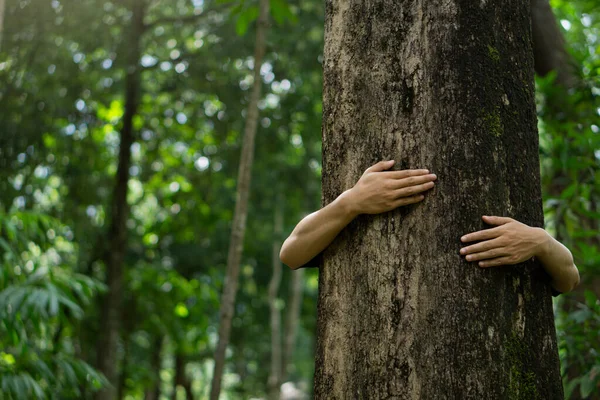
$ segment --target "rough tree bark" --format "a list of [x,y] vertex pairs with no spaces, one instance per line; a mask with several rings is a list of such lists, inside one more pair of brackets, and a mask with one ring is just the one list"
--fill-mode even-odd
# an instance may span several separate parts
[[133,119],[137,113],[140,91],[140,70],[139,63],[141,47],[140,42],[144,27],[143,21],[145,0],[132,0],[132,17],[127,50],[127,73],[125,81],[125,107],[121,132],[118,164],[111,208],[111,218],[108,233],[109,248],[105,258],[108,292],[102,299],[101,322],[102,331],[98,341],[97,353],[99,369],[107,378],[112,385],[98,392],[97,399],[104,400],[114,400],[117,394],[118,380],[118,364],[117,349],[119,337],[121,304],[123,285],[123,266],[127,243],[127,230],[126,223],[129,212],[129,206],[127,202],[128,181],[131,162],[131,147],[134,142]]
[[325,25],[322,201],[323,207],[353,185],[367,167],[382,159],[396,159],[398,168],[428,168],[439,176],[436,187],[422,203],[378,215],[361,215],[350,224],[323,253],[319,280],[318,333],[314,392],[316,399],[563,399],[548,277],[534,259],[514,267],[481,269],[459,257],[461,235],[483,228],[481,215],[507,215],[533,226],[543,226],[533,75],[533,58],[529,4],[515,0],[501,0],[438,2],[377,0],[370,2],[327,0]]
[[281,239],[283,231],[283,197],[280,192],[276,194],[276,203],[274,209],[274,225],[272,251],[272,261],[273,273],[269,283],[268,292],[270,315],[271,337],[271,367],[267,385],[268,389],[268,396],[269,400],[277,400],[280,396],[280,389],[282,382],[282,348],[281,325],[281,315],[277,304],[278,296],[282,275],[282,267],[279,255],[281,248]]
[[215,361],[211,386],[210,400],[218,400],[221,388],[221,381],[225,363],[225,353],[229,340],[235,305],[235,299],[237,291],[240,262],[243,248],[246,224],[248,199],[251,180],[251,172],[254,154],[254,144],[259,114],[258,103],[260,97],[262,80],[260,71],[266,48],[266,33],[268,24],[269,6],[269,0],[259,0],[259,14],[256,25],[256,32],[254,62],[254,82],[248,107],[243,139],[241,157],[238,174],[236,204],[233,218],[226,272],[225,281],[221,298],[220,314],[219,337],[215,353]]

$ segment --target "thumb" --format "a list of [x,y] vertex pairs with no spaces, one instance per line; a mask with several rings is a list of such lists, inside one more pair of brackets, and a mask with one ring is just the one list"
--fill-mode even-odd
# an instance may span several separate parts
[[367,171],[372,172],[384,171],[390,168],[394,165],[395,161],[396,160],[389,160],[385,161],[381,161],[368,168]]

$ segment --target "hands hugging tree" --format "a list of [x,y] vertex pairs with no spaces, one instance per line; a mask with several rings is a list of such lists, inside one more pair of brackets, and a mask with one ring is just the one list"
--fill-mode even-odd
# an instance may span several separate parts
[[[426,169],[389,170],[395,163],[394,159],[379,162],[366,169],[356,184],[327,206],[305,217],[298,224],[282,246],[280,254],[281,261],[294,269],[300,268],[326,248],[344,227],[360,214],[377,214],[390,211],[401,206],[418,203],[423,200],[426,192],[434,187],[437,176]],[[483,221],[495,227],[466,234],[460,239],[464,243],[474,243],[460,249],[460,254],[465,256],[466,261],[475,262],[481,267],[492,267],[518,264],[536,256],[552,279],[552,286],[555,292],[567,292],[575,288],[579,282],[579,273],[570,251],[541,228],[532,227],[508,217],[496,216],[483,216]]]

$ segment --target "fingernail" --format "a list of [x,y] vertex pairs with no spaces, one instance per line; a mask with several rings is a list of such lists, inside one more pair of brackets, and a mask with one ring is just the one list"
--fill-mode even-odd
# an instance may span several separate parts
[[464,237],[461,237],[461,241],[465,241],[466,240],[466,236],[462,236]]
[[472,258],[472,256],[471,255],[467,255],[466,258],[467,260],[471,260]]

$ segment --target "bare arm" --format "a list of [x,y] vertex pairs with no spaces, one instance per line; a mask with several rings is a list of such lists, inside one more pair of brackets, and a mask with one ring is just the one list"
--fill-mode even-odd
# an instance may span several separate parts
[[323,208],[310,214],[300,221],[283,244],[280,253],[280,258],[284,264],[288,265],[291,269],[296,269],[305,264],[327,247],[342,229],[352,221],[358,215],[352,208],[348,196],[348,190],[340,195],[337,199]]
[[487,229],[466,235],[460,239],[464,242],[481,241],[478,243],[462,248],[460,253],[466,256],[466,261],[475,261],[482,267],[488,267],[518,264],[534,256],[538,258],[546,271],[552,279],[552,287],[562,293],[568,292],[574,289],[579,283],[580,278],[571,253],[565,246],[550,236],[544,229],[532,227],[510,218],[505,217],[485,216],[483,218],[486,223],[497,226],[495,228]]
[[400,206],[420,202],[423,198],[421,193],[433,187],[433,181],[437,178],[427,170],[417,170],[385,171],[393,166],[394,160],[380,162],[367,169],[353,188],[347,190],[332,202],[323,208],[310,214],[300,221],[293,231],[283,244],[280,253],[280,260],[294,270],[308,262],[326,248],[340,232],[347,225],[359,214],[376,214],[391,210]]

